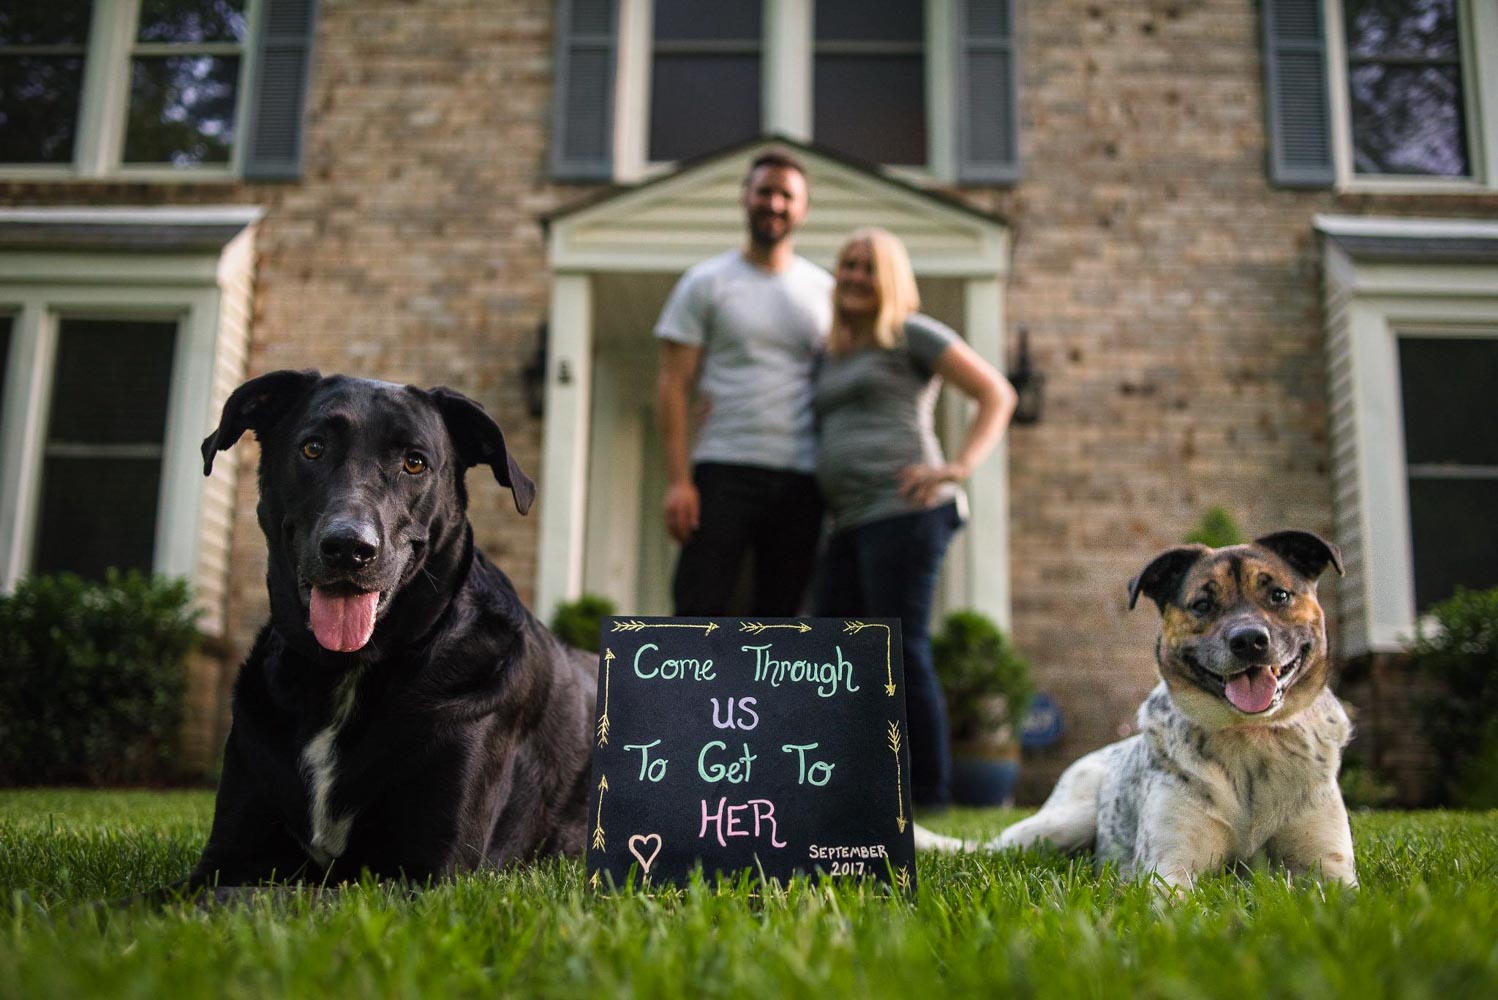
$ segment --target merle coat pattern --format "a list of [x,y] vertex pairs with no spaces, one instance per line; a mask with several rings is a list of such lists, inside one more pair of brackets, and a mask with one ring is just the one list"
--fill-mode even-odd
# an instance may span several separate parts
[[[1291,871],[1356,885],[1350,828],[1337,781],[1341,751],[1352,735],[1347,715],[1326,685],[1330,669],[1322,610],[1315,596],[1316,579],[1329,565],[1343,571],[1336,548],[1309,532],[1283,531],[1244,545],[1213,550],[1200,545],[1173,548],[1157,556],[1130,585],[1130,608],[1142,593],[1157,603],[1163,619],[1155,656],[1161,680],[1138,711],[1139,734],[1091,753],[1068,767],[1039,813],[1008,828],[988,846],[996,850],[1046,844],[1068,852],[1092,848],[1097,865],[1113,862],[1125,876],[1158,876],[1166,886],[1190,886],[1199,874],[1265,854]],[[954,850],[962,844],[921,831],[920,845]]]
[[525,514],[535,488],[509,455],[500,429],[477,404],[456,392],[282,370],[246,382],[226,402],[220,425],[203,443],[206,474],[216,455],[252,429],[261,443],[258,519],[267,541],[270,617],[239,673],[211,834],[186,887],[307,879],[334,881],[369,873],[415,881],[556,853],[579,854],[583,846],[595,669],[591,656],[563,647],[523,606],[509,580],[475,548],[466,512],[465,471],[486,464]]

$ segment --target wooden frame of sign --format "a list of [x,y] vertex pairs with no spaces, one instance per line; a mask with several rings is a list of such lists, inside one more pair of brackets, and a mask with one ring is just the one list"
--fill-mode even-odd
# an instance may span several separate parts
[[591,885],[684,883],[698,866],[708,876],[749,871],[768,880],[815,873],[878,879],[913,895],[916,885],[901,639],[899,619],[614,618],[602,624],[587,863]]

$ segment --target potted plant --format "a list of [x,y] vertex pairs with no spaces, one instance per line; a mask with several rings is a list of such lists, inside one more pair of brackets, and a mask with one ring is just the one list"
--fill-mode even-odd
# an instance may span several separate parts
[[963,805],[1005,805],[1012,801],[1019,760],[1019,731],[1035,691],[1030,663],[1017,652],[997,625],[982,613],[961,610],[948,616],[933,641],[934,663],[946,697],[953,752],[953,799]]
[[584,593],[575,600],[558,603],[550,625],[550,630],[563,642],[576,648],[595,653],[599,651],[602,620],[615,614],[615,605],[610,599],[597,595]]

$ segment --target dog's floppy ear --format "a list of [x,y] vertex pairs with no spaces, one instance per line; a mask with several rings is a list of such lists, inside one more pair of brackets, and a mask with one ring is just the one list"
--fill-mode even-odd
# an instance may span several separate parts
[[322,377],[316,370],[279,370],[262,375],[246,382],[233,391],[223,408],[218,428],[203,441],[201,449],[204,461],[204,474],[210,476],[217,451],[227,450],[237,442],[246,430],[253,430],[259,435],[275,425],[293,404]]
[[1330,564],[1340,576],[1345,574],[1338,547],[1311,532],[1298,530],[1287,530],[1270,534],[1255,540],[1254,544],[1270,551],[1281,557],[1298,573],[1310,580],[1315,581]]
[[1129,609],[1134,608],[1141,593],[1155,601],[1161,611],[1178,590],[1182,577],[1199,558],[1210,550],[1204,545],[1188,545],[1169,549],[1157,555],[1129,584]]
[[511,489],[517,511],[524,516],[535,501],[536,485],[520,468],[508,452],[503,434],[498,425],[476,401],[448,387],[438,387],[429,391],[440,412],[464,469],[479,464],[490,465],[497,482]]

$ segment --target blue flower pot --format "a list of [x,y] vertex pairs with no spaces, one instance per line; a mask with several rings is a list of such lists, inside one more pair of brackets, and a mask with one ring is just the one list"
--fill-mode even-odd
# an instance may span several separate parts
[[953,798],[956,804],[968,806],[1012,806],[1019,765],[1017,760],[956,756],[953,761]]

